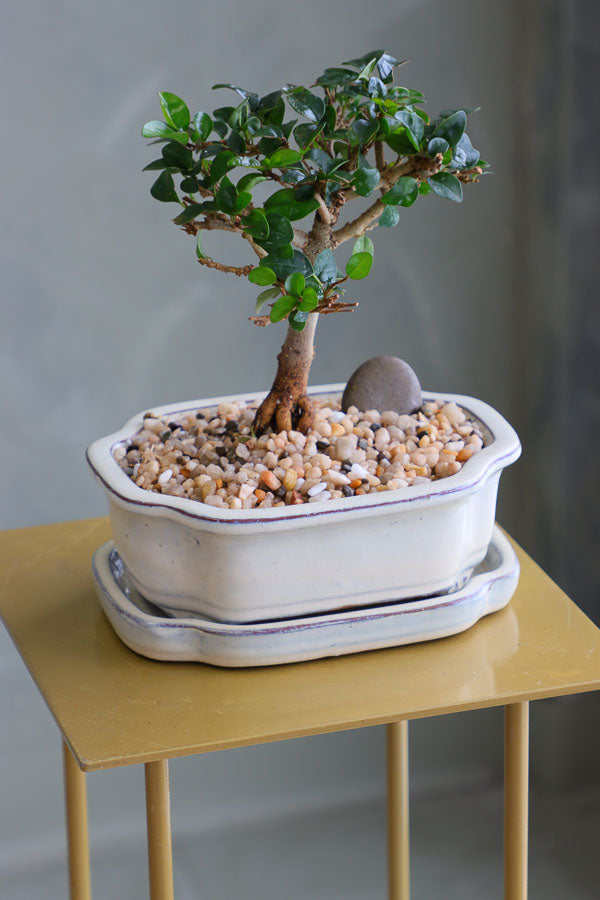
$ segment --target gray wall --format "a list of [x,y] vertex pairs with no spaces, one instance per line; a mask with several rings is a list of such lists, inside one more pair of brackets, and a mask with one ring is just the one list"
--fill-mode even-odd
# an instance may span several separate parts
[[[426,93],[433,110],[457,104],[484,105],[470,127],[473,140],[492,161],[495,174],[468,191],[461,207],[427,197],[406,213],[398,229],[378,235],[374,274],[360,286],[360,310],[320,322],[312,382],[343,381],[357,364],[377,352],[403,355],[417,370],[425,387],[472,394],[491,402],[516,423],[537,449],[503,476],[499,517],[547,565],[568,554],[547,485],[540,481],[536,457],[543,449],[531,422],[544,414],[539,398],[553,399],[554,382],[546,386],[538,374],[565,316],[565,256],[548,249],[561,244],[559,213],[549,220],[541,199],[546,188],[534,180],[519,188],[525,162],[516,137],[515,116],[527,123],[527,108],[543,80],[530,55],[541,45],[546,74],[559,95],[560,70],[548,64],[562,22],[558,3],[542,3],[547,31],[540,30],[533,3],[523,21],[521,4],[475,2],[311,0],[293,4],[228,0],[209,6],[185,0],[171,2],[5,1],[0,65],[5,87],[3,211],[0,250],[3,284],[0,374],[4,428],[1,433],[0,525],[7,528],[103,514],[106,506],[83,466],[84,447],[140,409],[171,401],[268,387],[283,328],[256,329],[248,323],[255,295],[242,280],[198,269],[191,242],[168,223],[170,210],[149,198],[150,174],[139,171],[153,157],[139,136],[139,124],[157,115],[156,90],[180,91],[196,109],[217,105],[209,85],[222,79],[265,91],[285,81],[302,81],[350,56],[381,45],[412,60],[402,77]],[[178,795],[180,821],[199,825],[345,799],[383,792],[383,732],[372,730],[179,762],[174,767],[175,784],[195,775],[202,801],[185,787]],[[62,839],[55,730],[4,633],[0,642],[0,721],[12,723],[0,739],[0,808],[15,811],[0,827],[5,848],[0,863],[59,853]],[[493,712],[414,724],[415,782],[424,789],[455,781],[480,785],[500,777],[499,714]],[[98,839],[115,840],[111,822],[122,821],[121,836],[131,827],[141,794],[139,773],[126,770],[92,777],[92,828]],[[540,329],[539,309],[548,283],[555,298]],[[565,428],[563,399],[553,414],[554,428]],[[571,48],[563,41],[556,51],[569,69]],[[217,237],[210,245],[216,255],[226,252],[226,244]],[[525,512],[522,486],[531,486]],[[591,598],[590,580],[580,590]],[[565,465],[561,455],[551,477]]]

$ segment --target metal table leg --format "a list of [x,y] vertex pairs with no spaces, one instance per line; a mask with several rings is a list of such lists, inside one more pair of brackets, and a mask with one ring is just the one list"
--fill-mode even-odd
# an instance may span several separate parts
[[150,900],[174,900],[169,784],[168,760],[145,763],[145,776],[149,872]]
[[91,900],[91,882],[90,875],[86,785],[84,773],[80,770],[69,748],[63,740],[63,759],[69,872],[69,887],[71,900]]
[[529,706],[528,702],[519,702],[505,706],[505,801],[504,824],[504,900],[527,900],[528,830]]
[[408,721],[390,723],[387,727],[388,814],[388,854],[389,900],[410,900],[409,829],[409,780],[408,757]]

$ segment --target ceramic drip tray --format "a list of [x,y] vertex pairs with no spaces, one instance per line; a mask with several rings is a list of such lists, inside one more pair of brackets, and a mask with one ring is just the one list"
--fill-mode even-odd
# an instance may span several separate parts
[[111,540],[96,550],[92,565],[97,592],[102,607],[115,631],[126,645],[136,652],[152,659],[174,661],[194,661],[229,667],[274,665],[340,655],[440,638],[466,630],[484,616],[500,609],[508,603],[518,584],[519,564],[511,543],[496,526],[486,557],[474,570],[467,582],[452,592],[439,596],[393,602],[378,606],[247,624],[225,624],[197,616],[175,618],[143,598],[133,585]]

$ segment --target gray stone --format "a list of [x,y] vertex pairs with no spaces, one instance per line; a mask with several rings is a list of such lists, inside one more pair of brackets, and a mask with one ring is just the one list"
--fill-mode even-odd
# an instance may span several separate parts
[[389,410],[402,414],[411,414],[422,405],[422,393],[420,383],[413,369],[402,359],[391,356],[377,356],[363,363],[351,376],[346,386],[342,399],[342,409],[346,412],[351,405],[362,411],[373,409],[381,412]]

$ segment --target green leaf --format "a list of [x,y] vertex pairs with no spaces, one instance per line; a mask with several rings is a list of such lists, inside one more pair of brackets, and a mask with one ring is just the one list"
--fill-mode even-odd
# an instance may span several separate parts
[[267,266],[274,270],[279,280],[283,282],[293,272],[301,272],[307,280],[312,274],[312,267],[307,257],[300,250],[294,249],[290,258],[284,258],[275,254],[270,254],[261,260],[260,267]]
[[223,121],[213,121],[213,129],[218,135],[222,139],[224,139],[227,133],[228,129],[228,125]]
[[428,182],[424,182],[419,185],[419,193],[423,195],[427,195],[431,193],[432,191],[430,185],[426,183]]
[[237,186],[238,191],[241,192],[248,190],[250,191],[259,183],[267,180],[265,176],[258,174],[250,173],[245,175],[238,181]]
[[238,130],[232,129],[227,140],[227,144],[236,154],[243,154],[246,149],[246,142]]
[[248,276],[249,281],[258,285],[271,285],[278,280],[275,272],[267,266],[259,265],[251,270]]
[[396,113],[395,118],[404,125],[406,135],[415,150],[419,150],[421,141],[424,134],[424,123],[420,117],[413,112],[405,109]]
[[167,171],[163,171],[150,188],[151,195],[156,199],[162,202],[180,202],[177,194],[175,190],[174,182],[171,174]]
[[184,101],[175,94],[168,92],[160,92],[158,94],[165,120],[177,130],[183,130],[187,129],[190,123],[190,113],[188,108]]
[[270,313],[270,318],[271,322],[276,323],[286,318],[295,306],[298,298],[288,295],[279,298],[274,304]]
[[318,85],[330,87],[335,87],[347,84],[356,80],[356,74],[350,70],[342,68],[326,68],[324,72],[317,80]]
[[434,156],[439,153],[445,154],[449,148],[448,142],[444,138],[436,137],[438,138],[433,138],[429,141],[427,149],[430,156]]
[[238,194],[236,202],[236,213],[241,213],[248,205],[252,200],[252,194],[249,192],[242,192]]
[[349,132],[352,140],[362,145],[366,144],[377,134],[378,128],[378,124],[377,120],[357,119],[359,120],[354,121]]
[[329,249],[327,249],[320,252],[315,259],[314,268],[314,274],[322,283],[326,285],[336,280],[337,276],[337,263],[333,251]]
[[304,158],[315,163],[319,170],[325,173],[327,173],[338,164],[343,164],[344,160],[337,161],[332,158],[327,152],[317,147],[309,149]]
[[379,227],[394,227],[400,222],[400,214],[396,206],[386,206],[378,221]]
[[478,150],[474,149],[467,134],[463,134],[455,146],[452,158],[452,166],[456,168],[465,169],[469,169],[477,165],[479,161],[480,155]]
[[167,123],[155,120],[143,124],[141,132],[142,136],[146,138],[154,138],[160,140],[175,140],[186,145],[190,137],[186,133],[175,131]]
[[306,148],[323,129],[323,123],[316,124],[312,123],[303,123],[296,126],[294,130],[294,136],[297,143],[302,149]]
[[237,212],[237,190],[228,177],[224,176],[221,180],[215,199],[220,209],[229,214],[233,214]]
[[186,177],[181,180],[180,187],[181,191],[188,194],[195,194],[198,190],[198,183],[196,177]]
[[280,294],[280,287],[270,287],[264,291],[259,294],[256,301],[255,309],[255,313],[258,314],[263,305],[269,300],[278,297]]
[[400,61],[395,58],[383,50],[375,50],[356,59],[344,62],[343,65],[349,65],[358,68],[364,67],[370,60],[375,59],[381,79],[384,81],[392,74],[394,67],[401,65],[406,61]]
[[186,171],[192,168],[194,161],[192,152],[187,148],[176,142],[170,141],[163,146],[162,155],[168,166],[177,168]]
[[455,202],[461,202],[463,196],[461,183],[458,178],[446,172],[440,172],[428,178],[428,182],[434,192],[442,198],[451,200]]
[[288,319],[289,324],[295,331],[300,332],[304,329],[308,316],[308,312],[299,310],[299,308],[297,308],[291,312]]
[[215,184],[231,168],[236,167],[239,158],[230,150],[222,150],[214,157],[209,174],[206,180],[206,185],[209,187]]
[[261,210],[255,209],[250,212],[249,216],[243,219],[242,223],[246,231],[254,238],[263,240],[267,238],[269,234],[269,225],[265,213]]
[[263,166],[270,168],[280,168],[295,164],[302,159],[303,154],[299,151],[287,148],[282,148],[277,150],[269,157],[263,161]]
[[373,256],[368,252],[361,252],[357,253],[353,253],[347,263],[346,268],[346,274],[352,279],[356,280],[364,278],[369,274],[373,260]]
[[294,234],[293,229],[287,217],[280,212],[276,211],[266,211],[266,217],[269,228],[268,238],[260,240],[261,245],[270,252],[278,248],[290,244],[293,239]]
[[169,137],[173,132],[173,127],[163,121],[153,120],[142,124],[141,135],[146,138],[152,138]]
[[230,83],[219,83],[213,85],[212,88],[213,90],[220,89],[230,89],[238,93],[241,97],[245,99],[254,98],[258,101],[258,96],[254,93]]
[[417,152],[414,146],[414,142],[410,140],[407,134],[407,129],[403,126],[399,131],[393,132],[384,138],[385,142],[399,155],[413,155]]
[[319,299],[317,293],[313,287],[307,286],[304,290],[302,296],[302,300],[298,307],[299,310],[309,312],[313,310],[318,305]]
[[359,168],[356,171],[352,182],[357,193],[362,196],[369,196],[378,184],[380,179],[380,174],[377,168]]
[[201,143],[207,140],[212,130],[213,124],[209,115],[204,112],[200,111],[195,113],[193,120],[193,126],[197,134],[197,138]]
[[463,110],[458,110],[451,115],[441,120],[436,126],[431,136],[433,138],[440,137],[446,140],[452,148],[457,144],[465,129],[467,117]]
[[297,199],[293,189],[284,188],[271,195],[265,202],[265,208],[280,211],[289,221],[296,221],[304,218],[319,207],[319,202],[313,197],[303,200]]
[[207,257],[203,250],[201,236],[202,238],[202,232],[200,231],[197,236],[196,247],[196,255],[198,259],[203,259]]
[[235,107],[231,106],[225,106],[213,110],[213,116],[217,119],[224,123],[225,125],[229,125],[229,121],[231,117],[235,112]]
[[364,235],[356,240],[353,247],[353,254],[364,252],[369,253],[372,257],[374,254],[374,245],[372,240],[368,236]]
[[288,102],[295,111],[314,122],[316,122],[321,119],[325,111],[325,103],[321,98],[313,94],[305,88],[300,87],[288,92],[287,96]]
[[305,278],[303,274],[299,272],[294,272],[286,278],[285,284],[285,288],[288,293],[296,297],[300,297],[302,295],[305,288]]
[[410,207],[415,201],[418,194],[418,183],[416,179],[407,176],[403,176],[398,179],[391,189],[382,196],[381,201],[384,205],[400,205],[404,207]]
[[195,203],[187,206],[177,217],[173,219],[174,224],[178,225],[182,225],[196,218],[204,212],[203,204]]
[[155,160],[145,166],[142,171],[146,171],[161,170],[166,169],[167,165],[166,161],[162,158]]
[[362,80],[366,81],[370,80],[370,78],[376,65],[377,61],[376,59],[370,60],[358,74],[358,80]]

